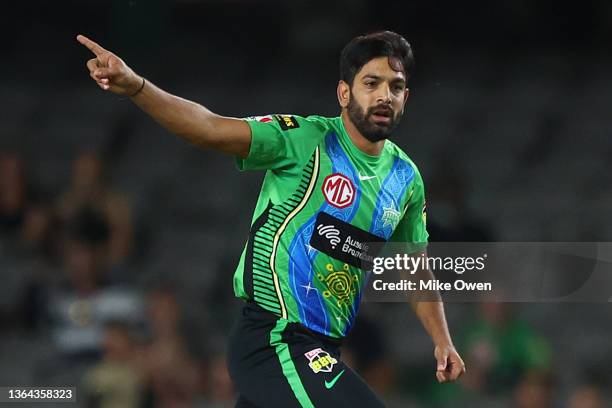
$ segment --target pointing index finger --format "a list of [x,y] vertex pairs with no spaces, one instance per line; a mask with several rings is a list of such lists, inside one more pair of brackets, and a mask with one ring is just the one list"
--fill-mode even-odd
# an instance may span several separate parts
[[105,49],[95,42],[84,36],[79,34],[77,37],[77,41],[78,41],[86,47],[93,53],[97,56],[99,56],[106,51]]

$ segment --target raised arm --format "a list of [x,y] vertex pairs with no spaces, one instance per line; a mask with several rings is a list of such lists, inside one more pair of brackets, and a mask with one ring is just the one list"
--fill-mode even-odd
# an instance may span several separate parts
[[91,51],[95,56],[86,63],[91,76],[101,89],[123,96],[129,97],[138,106],[166,129],[189,142],[202,148],[212,148],[236,156],[244,158],[248,156],[251,139],[251,131],[249,126],[245,121],[233,118],[224,117],[216,114],[199,104],[171,94],[159,88],[136,73],[119,57],[83,35],[78,35],[77,40]]

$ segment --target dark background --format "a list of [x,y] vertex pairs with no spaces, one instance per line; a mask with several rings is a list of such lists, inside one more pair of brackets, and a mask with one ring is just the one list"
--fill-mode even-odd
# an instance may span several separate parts
[[[13,2],[2,6],[0,84],[0,152],[6,165],[0,168],[0,193],[8,197],[15,180],[27,187],[17,205],[2,210],[0,336],[0,385],[83,384],[83,401],[99,407],[111,393],[82,380],[98,366],[139,373],[133,389],[148,406],[232,406],[233,393],[223,363],[225,341],[238,304],[232,297],[231,278],[247,233],[263,173],[238,173],[230,157],[197,150],[164,131],[128,101],[101,91],[89,78],[85,65],[91,54],[74,40],[82,32],[124,59],[133,69],[166,90],[198,102],[221,114],[238,117],[275,113],[338,115],[336,96],[339,51],[353,36],[382,28],[403,34],[413,46],[417,65],[404,118],[393,139],[418,164],[426,184],[431,241],[610,241],[612,236],[612,160],[611,72],[612,4],[604,0],[568,4],[552,1],[473,2],[285,1],[117,1]],[[470,372],[459,384],[438,386],[434,382],[434,364],[429,340],[406,304],[367,304],[347,350],[347,357],[391,406],[606,406],[611,402],[610,304],[447,304],[449,325]],[[60,332],[70,326],[78,331],[89,323],[55,315],[53,303],[76,290],[66,257],[71,239],[96,252],[120,233],[109,217],[130,225],[122,250],[114,260],[97,260],[106,284],[128,291],[134,319],[110,327],[102,321],[87,350],[66,350]],[[59,215],[62,199],[75,190],[73,161],[85,152],[95,152],[95,162],[104,168],[98,189],[112,192],[129,210],[90,215]],[[127,368],[116,362],[143,354],[151,360],[171,347],[175,352],[161,367]],[[50,221],[41,242],[30,243],[24,231],[36,208]],[[191,373],[170,391],[158,377],[172,368]],[[156,321],[180,321],[174,330],[154,329]],[[123,338],[130,332],[130,348],[120,341],[100,343],[102,338]]]

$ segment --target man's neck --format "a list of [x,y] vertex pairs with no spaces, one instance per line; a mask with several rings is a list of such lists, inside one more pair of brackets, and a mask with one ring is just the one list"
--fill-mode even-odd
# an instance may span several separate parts
[[341,114],[341,118],[348,135],[353,143],[358,149],[367,154],[373,156],[379,156],[381,153],[384,146],[385,140],[381,140],[377,142],[372,142],[362,135],[360,131],[358,130],[350,119],[346,110],[343,110]]

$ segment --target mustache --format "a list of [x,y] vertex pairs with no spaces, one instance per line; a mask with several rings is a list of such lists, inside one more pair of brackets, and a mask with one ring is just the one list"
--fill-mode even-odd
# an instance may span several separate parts
[[395,112],[394,111],[389,105],[384,104],[380,104],[373,107],[368,108],[367,116],[370,116],[375,114],[378,115],[382,115],[392,117],[394,117]]

